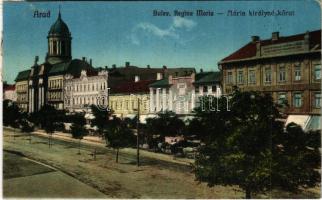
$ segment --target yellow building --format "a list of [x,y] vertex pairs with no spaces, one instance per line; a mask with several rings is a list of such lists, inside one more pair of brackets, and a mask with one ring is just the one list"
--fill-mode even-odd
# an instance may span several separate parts
[[111,89],[109,96],[109,107],[113,112],[114,115],[121,118],[133,118],[137,115],[138,111],[138,103],[140,100],[140,120],[143,121],[148,117],[149,109],[149,102],[150,98],[149,91],[149,84],[154,81],[146,80],[138,81],[134,82],[129,82],[123,83]]

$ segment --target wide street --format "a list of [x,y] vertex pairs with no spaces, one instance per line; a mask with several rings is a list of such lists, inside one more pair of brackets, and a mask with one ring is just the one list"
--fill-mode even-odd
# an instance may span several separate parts
[[[149,153],[163,159],[154,159],[146,153],[142,152],[141,161],[141,166],[137,168],[136,163],[135,149],[132,151],[127,149],[120,151],[119,163],[115,163],[115,155],[113,150],[107,148],[102,145],[86,144],[82,143],[81,154],[78,156],[78,143],[59,139],[53,139],[53,145],[49,149],[47,137],[36,135],[32,136],[31,145],[29,142],[29,136],[22,133],[15,132],[16,137],[13,137],[13,131],[8,129],[4,129],[4,197],[57,197],[66,198],[70,197],[87,198],[201,198],[244,198],[244,193],[236,187],[230,187],[216,186],[210,189],[205,183],[199,183],[194,180],[194,175],[190,166],[176,161],[169,155],[167,161],[163,155]],[[319,187],[296,194],[291,194],[292,198],[315,198],[319,197]],[[256,196],[257,198],[270,197],[290,197],[289,193],[277,191],[273,191],[269,194]],[[92,155],[95,148],[98,153],[95,160]]]

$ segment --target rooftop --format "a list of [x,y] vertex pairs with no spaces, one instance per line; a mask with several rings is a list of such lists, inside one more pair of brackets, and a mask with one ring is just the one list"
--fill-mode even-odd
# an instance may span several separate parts
[[116,86],[113,88],[111,88],[110,93],[113,94],[126,94],[143,93],[148,93],[149,91],[149,84],[150,84],[155,80],[140,80],[142,81],[132,82],[134,81],[129,82],[125,82]]
[[193,83],[198,84],[204,84],[213,83],[217,83],[221,81],[221,72],[203,72],[205,73],[200,73],[196,75],[196,81]]
[[16,82],[19,81],[28,80],[30,72],[32,71],[30,70],[23,70],[25,71],[20,71],[17,76],[15,80]]
[[[242,60],[243,59],[248,59],[256,57],[257,47],[256,49],[257,42],[255,42],[251,41],[236,51],[231,54],[220,61],[220,63],[225,62]],[[281,44],[289,42],[292,42],[304,40],[306,33],[302,33],[302,34],[293,35],[289,36],[282,36],[284,37],[279,36],[278,39],[274,40],[273,39],[259,40],[257,41],[259,42],[261,47],[270,45]],[[320,50],[321,48],[321,30],[315,30],[317,31],[308,32],[309,40],[310,41],[309,48],[310,50],[314,49],[315,50]]]

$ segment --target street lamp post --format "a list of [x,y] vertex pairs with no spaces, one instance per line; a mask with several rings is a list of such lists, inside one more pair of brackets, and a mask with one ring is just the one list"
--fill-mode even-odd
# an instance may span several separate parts
[[140,115],[140,100],[138,97],[138,106],[137,121],[136,127],[137,129],[137,164],[138,168],[140,166],[139,157],[139,131]]

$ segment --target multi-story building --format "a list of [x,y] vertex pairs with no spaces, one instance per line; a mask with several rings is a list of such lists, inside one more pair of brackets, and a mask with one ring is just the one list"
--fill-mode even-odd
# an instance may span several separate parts
[[176,76],[170,75],[163,79],[150,84],[150,112],[155,114],[161,111],[172,111],[179,115],[191,115],[193,110],[199,103],[199,97],[204,95],[221,96],[220,77],[220,72],[204,72],[196,74],[193,71],[189,74],[185,74],[180,76]]
[[288,114],[307,115],[320,113],[321,105],[321,30],[317,30],[300,34],[282,37],[275,31],[270,39],[261,40],[258,36],[252,36],[252,40],[245,45],[222,60],[218,63],[223,75],[223,87],[224,93],[230,93],[235,86],[242,90],[249,90],[266,92],[271,94],[275,101],[280,103],[284,102],[288,102],[288,107],[284,108],[284,112]]
[[3,100],[10,100],[15,102],[17,99],[17,95],[15,85],[11,85],[4,82],[3,85]]
[[77,111],[76,112],[87,110],[90,105],[95,105],[100,106],[103,108],[107,108],[108,104],[108,74],[107,70],[96,69],[90,71],[82,70],[79,77],[68,74],[64,75],[64,109],[68,110],[71,112]]
[[[139,80],[138,76],[136,76],[136,80],[132,82],[125,82],[116,86],[110,90],[109,97],[109,107],[113,112],[114,115],[121,118],[132,118],[138,114],[138,110],[140,112],[140,120],[144,122],[144,120],[148,117],[149,111],[149,104],[150,100],[149,91],[149,85],[156,80]],[[140,104],[140,110],[137,109]]]
[[74,59],[70,61],[57,64],[56,64],[52,67],[48,73],[48,88],[47,93],[48,97],[47,99],[47,103],[54,106],[58,109],[62,109],[66,107],[64,105],[65,99],[64,97],[65,93],[65,78],[75,77],[80,77],[81,75],[81,71],[85,71],[90,74],[96,73],[96,69],[92,67],[91,62],[87,62],[86,58],[84,57],[83,56],[82,60],[78,59]]
[[150,84],[150,109],[151,113],[156,113],[162,111],[172,111],[176,113],[181,115],[190,113],[193,108],[192,94],[194,89],[193,83],[195,80],[195,73],[191,73],[191,74],[183,76],[175,76],[171,75],[161,80],[154,83]]
[[221,73],[219,72],[203,72],[196,74],[195,80],[196,78],[196,81],[192,84],[194,85],[194,89],[192,98],[194,99],[193,104],[193,108],[200,106],[200,97],[204,96],[208,96],[219,97],[222,95],[221,86]]
[[17,87],[22,88],[17,90],[17,103],[22,107],[29,112],[34,112],[39,110],[43,105],[48,104],[55,106],[58,109],[64,109],[64,87],[65,75],[69,74],[74,77],[79,77],[82,70],[91,71],[97,71],[93,68],[91,58],[88,62],[84,56],[82,60],[78,59],[72,59],[72,53],[71,42],[72,38],[68,27],[62,19],[60,12],[59,12],[57,20],[50,28],[47,38],[48,50],[44,64],[38,64],[38,56],[36,56],[34,65],[32,66],[30,70],[23,71],[19,73],[16,79],[16,83]]
[[28,82],[30,71],[31,70],[27,70],[19,72],[15,80],[16,84],[17,101],[17,105],[24,111],[27,112],[28,110]]

